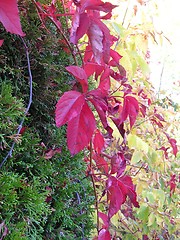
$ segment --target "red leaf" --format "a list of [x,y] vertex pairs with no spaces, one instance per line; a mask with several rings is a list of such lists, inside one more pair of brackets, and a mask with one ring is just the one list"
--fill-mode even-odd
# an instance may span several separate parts
[[159,120],[165,122],[165,120],[162,115],[155,113],[157,114],[154,114]]
[[107,215],[101,212],[98,212],[98,217],[102,219],[104,224],[103,227],[103,228],[107,229],[109,226],[109,220]]
[[86,147],[87,147],[91,139],[93,134],[96,127],[96,122],[93,113],[85,101],[84,104],[81,109],[79,113],[73,118],[68,122],[67,133],[67,141],[68,147],[72,155],[76,154],[82,150]]
[[44,158],[47,159],[51,159],[55,154],[60,153],[61,153],[62,149],[63,148],[54,148],[56,149],[51,149],[47,151]]
[[99,154],[95,154],[94,153],[93,158],[95,161],[98,168],[99,169],[104,173],[108,174],[108,165],[104,158]]
[[118,185],[118,181],[115,177],[111,176],[108,178],[107,185],[107,193],[108,201],[110,201],[109,208],[108,217],[110,218],[119,211],[121,206],[125,201],[126,200],[125,196],[121,190]]
[[71,120],[79,115],[84,104],[85,104],[85,100],[84,96],[80,93],[76,91],[68,91],[70,92],[65,92],[56,105],[55,118],[57,128],[65,124]]
[[111,96],[112,97],[108,97],[108,112],[109,114],[114,116],[115,114],[119,112],[119,108],[122,106],[120,106],[121,102],[115,98]]
[[142,238],[142,240],[149,240],[148,236],[147,235],[143,235]]
[[130,126],[132,129],[132,125],[133,126],[135,122],[139,111],[139,107],[138,102],[135,97],[129,96],[125,96],[124,98],[124,102],[122,111],[120,117],[120,122],[119,124],[123,123],[127,118],[129,115],[130,122]]
[[88,1],[90,0],[85,0],[82,5],[81,8],[81,12],[82,12],[86,10],[96,10],[100,11],[107,12],[107,13],[112,11],[112,9],[116,7],[116,5],[112,5],[112,4],[108,2],[104,3],[103,1],[99,0],[94,0]]
[[77,12],[76,12],[73,18],[72,27],[71,29],[70,40],[73,44],[77,44],[78,40],[82,37],[83,37],[84,34],[86,34],[90,24],[90,21],[88,16],[87,13],[84,13],[80,14]]
[[125,134],[126,130],[125,132],[124,126],[124,123],[121,123],[120,119],[118,118],[111,117],[112,120],[116,126],[120,133],[123,138],[124,138]]
[[94,22],[93,23],[92,22],[88,31],[88,34],[89,40],[91,44],[94,56],[95,61],[99,64],[101,64],[101,60],[103,55],[103,33],[100,27]]
[[163,146],[157,150],[161,150],[164,151],[165,158],[168,159],[168,152],[167,151],[169,148],[170,147],[166,148]]
[[133,184],[130,176],[124,176],[120,178],[116,178],[112,176],[110,176],[107,181],[107,185],[108,201],[110,201],[109,210],[108,214],[109,218],[110,218],[119,211],[121,206],[125,201],[127,197],[128,196],[135,207],[139,207],[139,204],[136,199],[136,194],[134,190],[134,186]]
[[25,33],[22,32],[19,15],[17,4],[17,0],[0,0],[0,23],[1,21],[6,30],[7,31],[11,33],[17,34],[21,36],[25,36]]
[[171,146],[173,149],[173,153],[176,157],[178,150],[177,145],[177,141],[175,139],[171,138],[170,137],[167,133],[164,132],[164,133],[166,136],[168,140],[171,145]]
[[119,62],[122,57],[119,53],[114,50],[111,49],[110,51],[110,55],[112,58],[112,59],[109,63],[110,66],[114,66],[114,67],[120,64],[119,63]]
[[110,88],[110,69],[107,67],[104,71],[101,76],[100,81],[98,88],[99,89],[100,89],[102,94],[103,94],[104,97],[108,95]]
[[3,39],[1,40],[0,41],[0,47],[1,47],[4,41]]
[[[124,176],[118,179],[119,181],[119,185],[124,189],[126,189],[126,193],[135,207],[139,207],[139,203],[138,203],[136,198],[137,198],[135,190],[135,186],[133,184],[132,180],[130,176]],[[123,187],[122,185],[123,183]]]
[[22,127],[19,133],[20,134],[24,134],[25,130],[26,132],[27,127]]
[[124,171],[126,167],[126,162],[123,154],[122,153],[118,153],[112,157],[111,160],[111,174],[117,173],[117,177],[121,176]]
[[174,139],[170,138],[169,140],[169,144],[170,142],[172,149],[173,147],[173,153],[176,157],[178,151],[177,146],[177,141]]
[[102,94],[100,90],[93,90],[88,93],[92,96],[94,97],[92,98],[87,99],[93,104],[96,109],[96,111],[97,111],[101,121],[104,127],[107,131],[110,137],[112,136],[112,133],[113,131],[109,125],[107,119],[107,112],[108,108],[107,103],[105,100],[100,97],[98,97],[98,95],[101,96],[101,94]]
[[94,73],[96,70],[96,68],[97,64],[95,63],[89,62],[91,63],[87,62],[89,63],[84,64],[84,69],[87,75],[87,77],[89,77],[94,74]]
[[97,129],[94,135],[93,141],[94,149],[99,155],[104,147],[104,143],[105,144],[104,138],[102,134],[99,130],[100,129]]
[[101,229],[98,236],[98,240],[111,240],[111,237],[109,231],[103,228],[104,229]]
[[94,116],[91,110],[85,101],[84,95],[76,91],[70,91],[65,93],[63,93],[65,94],[61,97],[56,106],[55,117],[57,127],[59,127],[63,125],[64,124],[68,123],[67,132],[67,137],[68,147],[72,155],[73,155],[77,153],[86,147],[89,143],[96,127],[96,124]]
[[106,20],[110,19],[112,17],[112,13],[108,12],[110,13],[108,13],[105,15],[101,17],[101,19]]
[[46,203],[50,203],[52,200],[52,196],[47,196],[45,200]]
[[84,93],[87,92],[88,88],[88,81],[86,73],[87,72],[83,71],[85,70],[77,66],[69,66],[65,68],[67,69],[66,70],[74,76],[78,81],[81,85]]
[[169,182],[168,183],[170,186],[170,195],[171,197],[174,192],[175,192],[176,184],[176,175],[174,174],[170,176],[172,177],[171,178]]
[[109,61],[110,55],[110,48],[113,43],[112,38],[112,37],[108,28],[102,21],[96,18],[91,17],[91,24],[87,33],[88,36],[91,44],[94,56],[95,61],[99,64],[101,64],[102,60],[106,63],[110,62]]
[[92,50],[91,45],[87,45],[85,50],[84,57],[83,61],[86,63],[89,63],[90,61],[90,63],[94,61],[92,61],[93,55],[93,54]]
[[159,121],[158,121],[153,117],[152,116],[151,121],[156,124],[159,128],[163,128],[163,124]]

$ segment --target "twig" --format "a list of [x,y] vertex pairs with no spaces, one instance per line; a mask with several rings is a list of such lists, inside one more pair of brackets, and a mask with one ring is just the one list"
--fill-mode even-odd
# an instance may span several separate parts
[[[77,200],[79,205],[81,205],[81,201],[80,196],[78,192],[76,192]],[[82,228],[82,239],[84,239],[84,224],[83,223],[81,224]],[[82,216],[83,213],[82,209],[80,209],[80,213]]]
[[159,98],[159,97],[161,89],[162,83],[162,79],[164,71],[165,64],[165,60],[164,60],[161,72],[159,84],[158,93],[158,100]]
[[125,22],[125,21],[129,7],[129,5],[130,1],[128,1],[127,7],[123,18],[122,25],[123,27]]
[[118,211],[119,219],[119,221],[128,229],[131,234],[135,235],[135,234],[138,230],[134,232],[131,230],[129,226],[125,223],[123,219],[121,219],[121,217]]
[[[28,48],[23,38],[21,36],[21,39],[23,43],[26,53],[26,56],[28,65],[29,81],[29,100],[27,108],[25,109],[24,116],[21,121],[18,127],[18,129],[16,135],[17,136],[19,135],[23,125],[25,118],[28,113],[31,106],[32,100],[32,94],[33,90],[32,83],[32,75],[30,61]],[[15,138],[10,149],[8,153],[1,163],[0,166],[1,169],[2,167],[7,160],[8,158],[12,157],[12,153],[14,149],[14,147],[16,143],[16,138]]]
[[78,53],[80,57],[82,64],[83,67],[84,63],[82,55],[78,45],[77,44],[75,45]]

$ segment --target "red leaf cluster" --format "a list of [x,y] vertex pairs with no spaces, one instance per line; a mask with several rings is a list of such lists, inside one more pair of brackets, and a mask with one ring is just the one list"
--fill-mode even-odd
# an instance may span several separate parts
[[173,154],[175,155],[175,158],[178,152],[177,141],[169,136],[166,132],[165,134],[173,150]]
[[[91,45],[94,56],[95,61],[99,64],[103,61],[107,63],[109,61],[110,51],[110,47],[112,44],[112,37],[109,30],[105,24],[101,21],[102,17],[104,19],[109,19],[111,16],[111,10],[117,6],[111,4],[107,2],[105,3],[100,0],[95,0],[89,1],[85,0],[77,3],[76,4],[77,8],[73,18],[70,39],[72,43],[77,44],[78,40],[86,34],[88,35],[89,41]],[[107,14],[105,16],[101,17],[100,15],[100,11],[104,12]]]
[[121,206],[125,201],[127,197],[128,196],[135,207],[139,207],[139,203],[138,203],[136,198],[137,198],[134,185],[133,186],[132,180],[130,176],[124,176],[119,178],[113,177],[115,176],[110,176],[107,181],[107,189],[106,187],[107,192],[108,202],[110,202],[108,216],[110,218],[120,210]]
[[96,127],[96,122],[93,114],[87,103],[86,103],[84,95],[76,91],[70,91],[65,93],[63,93],[65,94],[61,97],[56,106],[56,125],[59,127],[67,123],[68,124],[67,131],[67,141],[68,147],[72,155],[76,154],[82,150],[86,147],[87,147],[92,137],[94,131]]
[[173,174],[171,176],[170,182],[169,180],[168,184],[170,187],[170,196],[173,196],[171,195],[175,192],[176,184],[176,180],[177,182],[176,177],[176,176],[177,175]]
[[139,111],[139,107],[138,102],[134,97],[126,95],[124,98],[124,101],[122,111],[120,115],[120,120],[119,124],[122,124],[127,118],[128,116],[130,121],[130,126],[132,129],[132,125],[133,126],[135,122]]

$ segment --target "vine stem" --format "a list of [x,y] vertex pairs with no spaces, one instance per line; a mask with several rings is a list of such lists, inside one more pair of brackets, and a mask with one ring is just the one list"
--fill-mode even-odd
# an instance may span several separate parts
[[[77,44],[75,45],[80,58],[83,66],[83,64],[84,64],[82,55],[79,48]],[[65,14],[66,15],[67,14],[66,11],[65,4],[64,0],[62,0],[63,10]],[[66,25],[68,30],[68,20],[67,15],[66,17],[65,15],[66,21]],[[70,13],[70,15],[71,15],[71,14]]]
[[[100,226],[99,217],[99,211],[98,202],[98,198],[96,190],[95,182],[92,172],[90,173],[92,174],[90,174],[93,186],[94,193],[95,199],[95,203],[97,215],[97,232],[99,233]],[[92,169],[92,150],[93,152],[92,145],[92,139],[90,142],[90,169]]]
[[16,143],[16,141],[19,135],[23,125],[25,118],[28,113],[32,103],[33,87],[33,83],[32,85],[33,80],[32,75],[30,61],[28,48],[23,38],[21,37],[20,37],[22,41],[26,52],[26,56],[28,65],[29,81],[29,99],[28,104],[25,110],[24,115],[18,127],[17,133],[14,135],[16,136],[14,140],[8,153],[1,163],[0,165],[0,169],[1,169],[3,165],[4,165],[8,158],[12,157],[12,153],[14,149],[14,147]]

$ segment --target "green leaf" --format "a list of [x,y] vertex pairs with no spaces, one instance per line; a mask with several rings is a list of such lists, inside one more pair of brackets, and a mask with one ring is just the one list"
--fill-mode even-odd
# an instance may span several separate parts
[[131,163],[134,164],[138,163],[142,158],[143,157],[143,153],[140,151],[134,151],[134,152],[131,159]]
[[165,192],[163,190],[159,189],[154,189],[153,192],[153,194],[156,199],[158,203],[158,205],[161,211],[162,209],[163,211],[163,206],[165,201],[166,195],[165,197]]
[[151,226],[155,223],[156,217],[153,211],[149,216],[148,221],[148,226]]
[[129,134],[127,138],[128,143],[128,147],[131,149],[134,149],[138,150],[147,154],[149,149],[149,145],[147,143],[137,136],[133,134]]
[[136,59],[137,63],[139,66],[141,70],[144,75],[148,75],[150,72],[150,71],[149,67],[147,63],[140,55],[136,55]]
[[139,210],[138,211],[138,217],[145,222],[147,222],[149,214],[149,208],[147,204],[143,204],[145,205],[141,205]]
[[111,22],[113,23],[111,24],[113,28],[120,37],[121,35],[121,38],[124,38],[127,33],[127,31],[122,25],[115,22]]
[[155,200],[154,196],[152,192],[147,192],[147,197],[150,203],[152,204],[156,201]]

